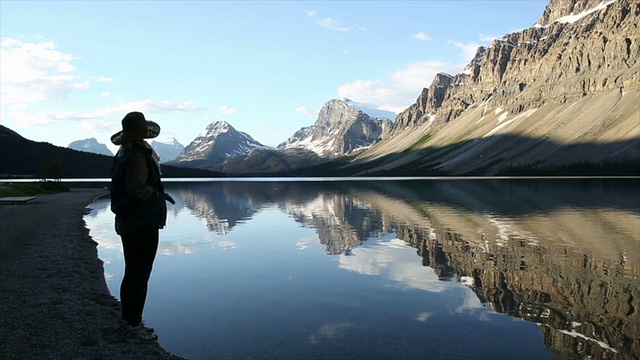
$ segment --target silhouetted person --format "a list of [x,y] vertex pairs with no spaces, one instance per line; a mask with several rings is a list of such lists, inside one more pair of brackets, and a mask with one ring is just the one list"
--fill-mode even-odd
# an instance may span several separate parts
[[145,326],[142,320],[142,315],[146,299],[148,284],[159,242],[159,230],[165,226],[167,213],[165,200],[174,203],[173,199],[165,193],[161,180],[159,157],[145,139],[158,137],[160,126],[155,122],[147,121],[141,112],[131,112],[122,119],[122,130],[111,137],[112,143],[121,147],[114,158],[110,193],[111,197],[111,209],[115,216],[115,230],[122,240],[125,264],[125,270],[120,289],[120,296],[123,322],[120,329],[124,341],[136,343],[155,343],[158,338],[153,329]]

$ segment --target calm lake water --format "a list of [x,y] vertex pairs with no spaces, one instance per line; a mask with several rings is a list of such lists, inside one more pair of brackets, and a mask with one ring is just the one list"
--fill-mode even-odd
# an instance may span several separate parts
[[[425,180],[421,181],[235,182],[166,183],[167,190],[178,202],[170,207],[167,227],[161,231],[161,242],[150,284],[144,320],[157,331],[163,348],[190,359],[635,359],[640,353],[640,200],[638,180]],[[99,256],[105,263],[105,276],[111,293],[117,298],[124,265],[119,237],[115,234],[108,199],[101,199],[91,205],[92,212],[84,218],[92,236],[99,244]]]

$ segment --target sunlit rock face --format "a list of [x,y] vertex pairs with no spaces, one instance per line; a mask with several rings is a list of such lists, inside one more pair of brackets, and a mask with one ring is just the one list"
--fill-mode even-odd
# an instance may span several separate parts
[[594,93],[615,89],[633,88],[638,86],[640,79],[638,75],[640,55],[639,23],[640,17],[639,3],[627,0],[617,0],[603,1],[551,0],[539,22],[526,29],[506,35],[493,41],[488,48],[481,47],[464,71],[443,82],[442,76],[436,76],[430,89],[424,112],[435,114],[435,120],[442,123],[453,120],[470,107],[488,100],[492,109],[502,107],[510,113],[520,113],[550,102],[563,103]]
[[313,151],[320,156],[327,158],[353,154],[364,150],[383,137],[391,129],[391,120],[386,118],[373,118],[361,110],[350,105],[348,100],[331,100],[324,104],[313,126],[303,128],[298,131],[286,141],[277,147],[281,149],[301,148]]
[[357,165],[379,158],[385,157],[384,165],[373,164],[367,171],[389,173],[432,172],[441,172],[451,175],[473,174],[494,175],[511,166],[554,167],[588,161],[594,163],[640,161],[640,129],[637,125],[640,109],[637,105],[640,100],[640,3],[629,0],[552,0],[538,22],[523,30],[508,34],[496,39],[487,47],[480,47],[463,71],[457,74],[438,74],[430,85],[426,84],[415,103],[399,115],[389,136],[358,157]]

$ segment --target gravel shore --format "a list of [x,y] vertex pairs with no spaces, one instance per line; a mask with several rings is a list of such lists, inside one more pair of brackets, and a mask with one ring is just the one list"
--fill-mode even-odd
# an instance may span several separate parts
[[123,342],[117,334],[120,315],[120,304],[110,293],[105,282],[102,262],[98,257],[96,244],[91,238],[82,217],[89,211],[85,206],[106,192],[101,189],[77,189],[64,193],[49,195],[38,195],[34,203],[21,205],[0,205],[0,359],[183,359],[165,351],[159,344],[149,345],[136,345]]

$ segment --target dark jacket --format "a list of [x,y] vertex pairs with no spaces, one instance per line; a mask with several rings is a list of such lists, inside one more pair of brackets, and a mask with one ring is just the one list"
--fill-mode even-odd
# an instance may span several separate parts
[[136,229],[141,225],[156,225],[160,228],[164,227],[166,223],[167,212],[164,189],[161,180],[159,168],[152,157],[152,150],[134,143],[130,148],[118,152],[114,158],[110,193],[111,197],[111,210],[116,216],[116,231],[119,235]]

